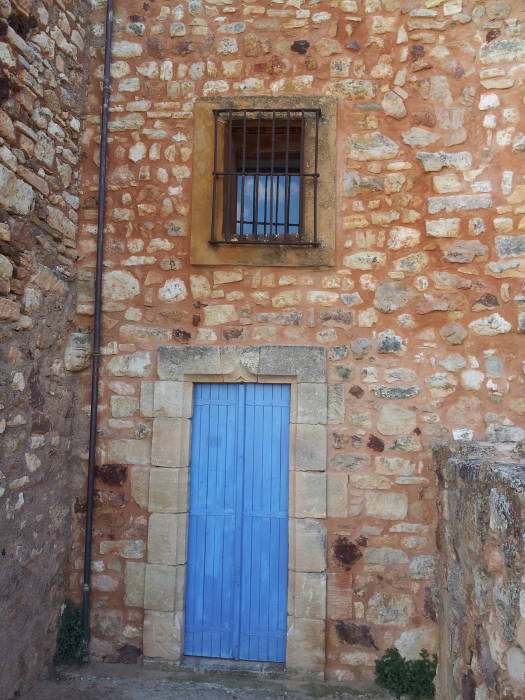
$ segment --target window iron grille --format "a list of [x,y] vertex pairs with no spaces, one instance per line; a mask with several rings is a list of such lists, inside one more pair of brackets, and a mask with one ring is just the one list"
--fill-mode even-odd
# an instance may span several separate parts
[[320,109],[261,110],[221,109],[214,111],[214,151],[211,244],[281,244],[307,246],[318,246],[317,223],[318,156]]

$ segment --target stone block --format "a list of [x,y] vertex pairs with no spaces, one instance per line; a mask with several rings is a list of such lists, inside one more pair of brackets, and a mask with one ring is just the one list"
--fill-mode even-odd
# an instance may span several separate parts
[[458,218],[444,218],[442,219],[426,220],[425,222],[426,234],[431,237],[452,238],[458,237],[460,232],[460,226],[461,220]]
[[346,518],[348,515],[348,475],[344,473],[337,473],[327,472],[327,513],[328,517]]
[[196,375],[217,374],[221,374],[220,355],[218,347],[208,347],[204,346],[186,347],[160,346],[158,356],[158,366],[157,371],[160,379],[177,380],[183,380],[185,375]]
[[328,384],[328,392],[327,401],[328,409],[327,422],[330,424],[339,424],[344,423],[345,417],[345,405],[344,384]]
[[406,435],[412,432],[416,427],[416,412],[412,410],[397,405],[393,406],[383,406],[381,409],[378,424],[378,430],[383,435]]
[[318,620],[295,618],[289,618],[287,645],[287,669],[305,672],[312,672],[323,673],[325,664],[325,620]]
[[478,335],[492,336],[507,333],[512,330],[512,325],[498,313],[493,313],[491,315],[471,321],[468,325],[471,330]]
[[297,518],[311,517],[314,518],[326,518],[326,473],[297,471],[295,474],[295,482],[296,486],[295,495],[295,514]]
[[153,658],[177,661],[180,657],[182,653],[182,615],[178,613],[154,611],[146,611],[144,619],[143,650],[145,658]]
[[319,619],[324,620],[326,612],[326,574],[322,573],[295,573],[295,592],[294,596],[295,604],[295,617],[300,618]]
[[148,534],[148,562],[169,565],[180,565],[185,563],[186,559],[186,539],[187,517],[185,514],[159,514],[155,513],[150,516]]
[[326,561],[327,557],[326,550],[327,546],[325,529],[318,521],[307,519],[299,519],[295,521],[295,541],[294,545],[295,555],[295,569],[299,572],[303,572],[320,573],[326,571]]
[[367,132],[362,134],[356,133],[348,139],[348,157],[353,160],[364,161],[392,159],[398,155],[399,151],[399,146],[392,140],[380,132]]
[[116,302],[128,300],[138,295],[140,291],[140,284],[137,278],[128,271],[122,270],[112,270],[104,273],[103,278],[103,290],[102,292],[104,301]]
[[140,415],[143,417],[153,417],[153,398],[155,382],[150,381],[141,382],[140,408]]
[[327,385],[324,383],[299,383],[297,386],[297,422],[307,424],[326,424],[327,420]]
[[220,325],[226,323],[234,322],[238,320],[238,314],[235,306],[231,304],[212,304],[214,305],[209,305],[204,308],[204,322],[206,326],[211,326]]
[[151,369],[151,353],[144,351],[129,354],[116,356],[108,360],[106,368],[109,375],[114,376],[139,377],[147,377]]
[[418,555],[410,562],[409,571],[409,577],[414,580],[433,580],[436,566],[436,557],[432,555]]
[[482,45],[480,51],[480,58],[482,63],[496,63],[504,61],[509,62],[521,61],[525,55],[525,40],[518,38],[500,38]]
[[404,551],[390,547],[368,547],[364,553],[364,560],[365,564],[375,564],[389,566],[403,564],[408,564],[408,557]]
[[410,595],[401,593],[377,592],[369,600],[366,619],[368,623],[382,625],[406,627],[413,613],[413,602]]
[[15,321],[20,319],[20,304],[9,299],[0,298],[0,320],[5,321]]
[[418,659],[421,650],[426,649],[430,654],[438,652],[438,629],[434,626],[425,626],[404,631],[395,642],[395,647],[398,649],[402,656],[408,659]]
[[186,468],[154,468],[151,470],[149,490],[149,501],[148,508],[150,512],[163,513],[182,513],[187,512],[188,506],[188,476],[189,470]]
[[150,467],[145,467],[133,466],[130,471],[131,493],[132,498],[141,508],[146,509],[148,508],[149,480]]
[[432,172],[439,171],[445,167],[457,169],[461,171],[466,171],[472,167],[472,155],[467,151],[457,152],[453,153],[441,151],[435,152],[417,152],[415,157],[422,162],[425,172]]
[[366,507],[366,512],[369,516],[389,520],[401,520],[406,518],[408,509],[408,499],[405,493],[384,493],[376,491],[366,493],[365,499]]
[[392,483],[387,477],[371,474],[358,473],[354,474],[351,474],[349,478],[350,484],[353,489],[388,490],[392,488]]
[[490,195],[483,194],[475,195],[454,195],[435,197],[429,197],[427,200],[428,213],[435,214],[442,212],[447,212],[464,211],[480,209],[490,209],[492,206],[492,200]]
[[392,313],[408,305],[415,298],[416,294],[414,290],[405,283],[400,281],[395,281],[391,282],[386,282],[379,285],[376,290],[373,304],[376,309],[383,313]]
[[525,235],[518,236],[496,236],[495,241],[496,250],[499,257],[519,257],[525,254]]
[[64,355],[64,365],[67,370],[73,372],[81,371],[89,366],[91,361],[91,338],[90,334],[84,333],[70,333]]
[[295,346],[265,345],[260,348],[260,355],[259,374],[261,375],[297,377],[299,382],[324,382],[326,378],[326,361],[324,348],[311,346]]
[[127,561],[125,567],[124,577],[125,591],[125,602],[126,606],[144,608],[145,567],[147,565],[143,562],[131,562]]
[[193,386],[191,382],[169,381],[159,381],[154,383],[153,396],[153,417],[160,417],[190,418],[192,414],[192,402]]
[[23,216],[29,214],[34,202],[35,194],[32,188],[22,180],[16,177],[12,171],[0,164],[0,205],[12,213]]
[[105,555],[112,554],[125,559],[141,559],[145,556],[146,545],[145,541],[141,539],[126,539],[124,540],[106,540],[100,542],[99,549],[101,555]]
[[353,611],[352,580],[351,575],[345,572],[327,573],[327,589],[326,593],[327,597],[327,618],[333,620],[347,620],[353,618]]
[[151,461],[153,465],[157,466],[172,467],[188,467],[189,459],[190,435],[191,422],[188,419],[166,418],[156,418],[153,422],[152,451]]
[[111,440],[108,446],[108,461],[115,463],[135,464],[144,465],[150,463],[150,443],[146,440],[123,439]]
[[296,469],[302,471],[324,471],[326,468],[326,457],[327,443],[326,430],[324,426],[320,425],[298,424],[296,428]]
[[377,456],[375,460],[376,471],[380,474],[386,475],[407,476],[411,476],[415,469],[415,464],[409,460],[399,457],[389,457]]
[[170,611],[175,611],[176,572],[177,567],[157,564],[147,564],[145,574],[144,606],[145,610]]
[[248,347],[230,346],[220,348],[220,362],[221,374],[236,374],[241,375],[245,372],[253,375],[257,375],[259,370],[259,365],[260,353],[258,347]]
[[137,398],[126,396],[112,396],[110,400],[112,417],[117,418],[130,417],[135,414],[139,407],[139,402]]
[[522,689],[525,689],[525,655],[519,647],[514,646],[509,649],[506,654],[507,669],[511,680]]

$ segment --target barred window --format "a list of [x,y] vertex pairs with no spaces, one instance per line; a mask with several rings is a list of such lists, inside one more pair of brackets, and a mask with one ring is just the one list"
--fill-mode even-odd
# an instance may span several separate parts
[[318,246],[317,223],[318,159],[320,109],[214,109],[214,137],[211,244],[285,244],[295,246]]

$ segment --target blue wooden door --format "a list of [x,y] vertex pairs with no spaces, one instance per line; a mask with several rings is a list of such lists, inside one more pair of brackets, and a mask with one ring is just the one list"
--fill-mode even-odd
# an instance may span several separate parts
[[288,434],[290,403],[290,386],[274,384],[195,384],[192,439],[189,529],[185,624],[185,655],[268,661],[285,661],[288,557]]

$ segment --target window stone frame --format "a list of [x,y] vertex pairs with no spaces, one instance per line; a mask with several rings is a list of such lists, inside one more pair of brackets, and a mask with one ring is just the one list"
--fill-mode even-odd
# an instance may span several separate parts
[[[260,97],[212,97],[198,99],[194,106],[194,143],[192,185],[191,246],[190,261],[196,265],[245,265],[311,267],[330,267],[335,264],[336,202],[336,131],[337,103],[335,97],[307,96]],[[211,244],[210,239],[212,222],[214,131],[214,109],[226,109],[230,108],[251,110],[270,109],[320,109],[318,166],[319,178],[317,193],[317,216],[318,246],[292,246],[285,244]]]

